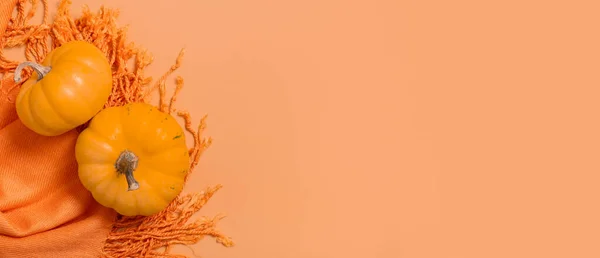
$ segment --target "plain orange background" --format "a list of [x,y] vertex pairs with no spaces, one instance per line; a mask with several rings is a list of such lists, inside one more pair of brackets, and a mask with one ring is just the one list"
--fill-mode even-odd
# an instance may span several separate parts
[[[391,258],[600,257],[599,189],[600,117],[600,19],[598,1],[485,1],[315,0],[295,1],[175,0],[165,1],[73,0],[73,15],[77,15],[85,3],[95,10],[102,4],[122,10],[121,23],[130,25],[130,38],[146,47],[155,55],[155,62],[147,73],[157,77],[172,64],[180,48],[187,47],[185,65],[178,72],[187,82],[179,103],[198,117],[209,114],[207,134],[214,138],[214,145],[207,151],[187,188],[194,191],[219,183],[225,186],[202,211],[200,215],[228,214],[219,227],[236,241],[237,247],[226,249],[205,238],[194,250],[205,258],[323,258],[346,257]],[[181,253],[193,254],[188,248],[178,248]]]

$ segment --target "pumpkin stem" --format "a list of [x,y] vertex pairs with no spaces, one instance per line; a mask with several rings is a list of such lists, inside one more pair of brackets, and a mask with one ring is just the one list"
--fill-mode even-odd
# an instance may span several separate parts
[[19,83],[21,79],[21,71],[27,66],[31,67],[38,75],[38,81],[42,79],[45,76],[51,71],[51,67],[45,66],[42,65],[34,62],[27,61],[20,63],[16,68],[14,74],[14,82]]
[[124,150],[117,159],[115,163],[115,168],[119,174],[124,174],[126,178],[128,186],[128,191],[131,191],[139,189],[139,184],[134,177],[133,174],[138,165],[138,157],[132,152],[128,150]]

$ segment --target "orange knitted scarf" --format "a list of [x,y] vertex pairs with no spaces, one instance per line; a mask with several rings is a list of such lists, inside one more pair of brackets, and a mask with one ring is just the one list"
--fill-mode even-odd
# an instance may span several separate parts
[[[0,145],[3,161],[0,165],[0,178],[23,184],[20,179],[25,172],[19,172],[19,165],[2,165],[17,161],[4,153],[26,153],[33,159],[39,156],[41,160],[29,165],[28,169],[37,169],[43,167],[65,167],[56,171],[66,176],[51,182],[31,178],[24,187],[42,193],[40,189],[48,189],[48,193],[59,192],[52,190],[55,185],[73,181],[72,176],[76,176],[76,165],[60,166],[60,162],[72,164],[70,144],[76,136],[77,132],[51,140],[36,137],[38,146],[51,146],[61,159],[51,159],[46,155],[38,154],[21,144],[10,141],[25,131],[19,124],[11,104],[19,87],[11,81],[15,67],[24,60],[10,60],[4,53],[8,48],[24,47],[25,59],[40,63],[51,50],[70,40],[83,40],[93,44],[104,52],[113,66],[113,91],[105,107],[117,106],[132,102],[150,102],[152,93],[158,90],[159,97],[158,106],[160,110],[183,117],[186,130],[193,136],[194,144],[190,151],[192,169],[196,166],[202,153],[211,143],[211,139],[201,136],[205,125],[205,117],[201,120],[198,127],[194,128],[189,113],[183,110],[175,110],[176,98],[185,83],[182,77],[176,77],[175,92],[171,98],[166,97],[167,78],[180,66],[184,53],[183,49],[173,66],[152,85],[152,79],[144,74],[144,69],[153,61],[148,52],[127,40],[126,28],[117,25],[118,11],[103,7],[95,14],[86,7],[79,18],[72,18],[69,9],[71,2],[67,0],[61,1],[56,17],[50,22],[47,0],[7,0],[0,4],[0,26],[0,56],[0,72],[3,76],[0,94]],[[35,220],[34,207],[36,212],[52,214],[61,213],[43,199],[47,194],[34,194],[23,197],[16,197],[4,189],[0,180],[0,256],[5,257],[29,256],[42,257],[88,257],[88,255],[110,257],[180,257],[169,253],[172,246],[177,244],[192,245],[205,236],[214,237],[217,242],[225,246],[233,246],[231,239],[218,232],[215,225],[222,217],[202,218],[190,222],[191,218],[211,197],[221,186],[210,187],[199,193],[181,195],[162,212],[150,217],[128,217],[119,215],[104,207],[100,207],[86,193],[79,196],[65,192],[64,198],[56,193],[58,200],[64,199],[75,203],[73,207],[78,213],[72,217],[47,216],[44,220]],[[43,7],[43,20],[41,24],[31,24],[31,20],[41,3]],[[81,191],[81,186],[75,184],[72,191]],[[31,72],[27,70],[23,75],[25,81]],[[74,230],[84,230],[88,232],[78,232]],[[59,141],[53,143],[43,141]],[[133,59],[133,65],[128,64]]]

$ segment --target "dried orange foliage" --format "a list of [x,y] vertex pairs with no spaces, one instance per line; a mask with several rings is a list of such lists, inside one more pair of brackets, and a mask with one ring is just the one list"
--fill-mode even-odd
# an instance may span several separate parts
[[[185,51],[181,51],[175,63],[155,84],[151,85],[152,77],[145,77],[144,70],[152,61],[152,57],[147,51],[127,40],[127,27],[117,26],[118,10],[102,7],[95,14],[85,7],[80,18],[72,18],[69,8],[72,2],[68,0],[61,1],[56,18],[49,22],[47,0],[20,0],[17,7],[17,13],[10,21],[6,32],[0,42],[0,72],[5,76],[13,71],[22,60],[9,60],[3,53],[6,48],[24,47],[26,60],[41,62],[50,51],[66,42],[74,40],[83,40],[93,44],[104,52],[113,68],[113,91],[105,107],[118,106],[133,102],[149,102],[153,91],[157,89],[160,97],[158,106],[161,111],[180,116],[185,120],[185,129],[193,135],[194,145],[189,151],[191,159],[191,172],[197,164],[202,153],[211,143],[211,139],[201,137],[205,126],[205,116],[200,123],[195,129],[188,111],[176,111],[174,107],[177,95],[182,90],[184,83],[183,78],[177,76],[174,94],[168,99],[166,95],[166,80],[180,66]],[[172,246],[178,244],[190,245],[195,243],[207,235],[213,237],[224,246],[233,246],[233,241],[216,230],[216,224],[222,217],[208,218],[204,217],[190,223],[190,218],[222,187],[218,185],[199,193],[180,195],[163,211],[156,215],[148,217],[129,217],[118,215],[104,246],[103,252],[106,257],[182,257],[168,253]],[[43,20],[41,24],[29,24],[41,4],[43,8]],[[27,68],[23,75],[23,82],[32,74]],[[127,64],[133,59],[133,66]]]

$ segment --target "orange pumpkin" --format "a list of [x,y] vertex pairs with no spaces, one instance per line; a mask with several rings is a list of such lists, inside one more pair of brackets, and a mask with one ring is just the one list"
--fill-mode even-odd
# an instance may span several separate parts
[[25,126],[39,134],[47,136],[56,136],[71,130],[85,123],[101,110],[111,94],[112,86],[112,74],[111,67],[104,53],[93,45],[83,41],[70,41],[55,49],[47,55],[42,64],[31,62],[23,62],[15,70],[14,80],[19,83],[21,79],[21,71],[27,66],[31,67],[37,75],[33,74],[29,79],[22,84],[16,100],[16,109],[18,116]]
[[83,185],[90,191],[97,202],[107,207],[112,208],[122,215],[132,216],[137,215],[149,216],[157,213],[164,209],[182,190],[184,185],[184,179],[190,168],[190,160],[183,129],[171,115],[160,111],[152,105],[143,103],[133,103],[122,106],[106,108],[99,112],[91,121],[89,126],[78,137],[75,147],[79,178]]

